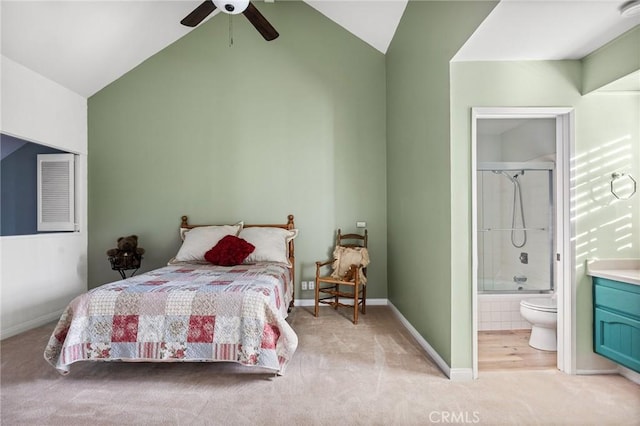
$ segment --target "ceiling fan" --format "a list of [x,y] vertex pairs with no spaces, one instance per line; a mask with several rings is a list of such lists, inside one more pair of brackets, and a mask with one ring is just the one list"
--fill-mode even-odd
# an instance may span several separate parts
[[229,14],[238,14],[242,13],[263,37],[267,41],[273,40],[280,35],[275,29],[258,10],[254,5],[247,0],[206,0],[179,22],[186,26],[195,27],[217,8],[223,12]]

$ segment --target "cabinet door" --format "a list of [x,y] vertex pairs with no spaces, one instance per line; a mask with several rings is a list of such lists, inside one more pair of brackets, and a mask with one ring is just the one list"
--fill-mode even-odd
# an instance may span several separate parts
[[636,320],[640,320],[640,286],[599,278],[594,278],[594,300],[596,307],[605,309],[606,311],[616,312],[625,316],[629,316]]
[[613,360],[637,372],[640,372],[640,322],[630,318],[618,315],[596,307],[595,312],[594,343],[594,348],[595,352]]

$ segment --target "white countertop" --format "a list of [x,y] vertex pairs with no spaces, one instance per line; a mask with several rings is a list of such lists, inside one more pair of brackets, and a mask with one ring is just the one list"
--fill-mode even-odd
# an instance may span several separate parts
[[603,259],[599,260],[587,260],[587,274],[593,276],[632,284],[636,285],[640,285],[640,259]]

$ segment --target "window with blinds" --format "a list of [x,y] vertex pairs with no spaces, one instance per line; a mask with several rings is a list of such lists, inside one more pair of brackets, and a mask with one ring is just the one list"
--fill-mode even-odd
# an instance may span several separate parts
[[37,159],[37,198],[38,202],[37,209],[38,224],[37,231],[75,231],[74,194],[74,175],[74,154],[38,154]]

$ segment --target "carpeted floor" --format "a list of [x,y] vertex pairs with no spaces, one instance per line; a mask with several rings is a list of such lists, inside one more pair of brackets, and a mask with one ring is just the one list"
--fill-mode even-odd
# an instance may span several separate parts
[[553,370],[482,373],[478,381],[450,382],[423,352],[387,307],[370,306],[356,327],[349,322],[348,312],[322,308],[320,318],[313,318],[312,308],[296,308],[289,319],[299,338],[299,347],[284,376],[230,364],[75,363],[69,376],[61,376],[44,361],[42,353],[53,324],[4,340],[1,347],[1,425],[271,425],[418,425],[431,423],[623,425],[640,424],[640,386],[618,376],[569,376]]

